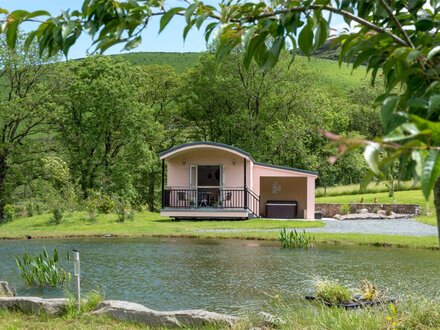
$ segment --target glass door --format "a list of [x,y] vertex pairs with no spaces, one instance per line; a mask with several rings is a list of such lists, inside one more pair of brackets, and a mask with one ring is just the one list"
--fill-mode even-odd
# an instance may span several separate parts
[[220,198],[220,189],[223,183],[223,166],[217,165],[197,165],[197,191],[198,207],[218,207]]

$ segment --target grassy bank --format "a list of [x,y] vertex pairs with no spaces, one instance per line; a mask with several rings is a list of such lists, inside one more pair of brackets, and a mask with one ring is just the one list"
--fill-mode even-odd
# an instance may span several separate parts
[[[324,188],[325,187],[318,187],[315,193],[316,197],[325,197],[345,195],[355,195],[359,194],[360,190],[360,184],[352,184],[350,185],[343,185]],[[366,189],[364,189],[363,194],[368,194],[385,192],[388,193],[389,189],[388,182],[382,181],[378,183],[370,183]],[[395,191],[420,190],[420,184],[414,185],[413,181],[402,181],[399,186],[395,185]]]
[[30,315],[15,311],[10,311],[0,310],[0,329],[33,329],[37,330],[60,329],[103,329],[141,329],[146,328],[133,323],[116,321],[106,317],[86,316],[76,319],[72,319],[61,317],[53,317]]
[[435,209],[433,202],[432,195],[429,201],[426,201],[421,191],[422,190],[409,190],[407,191],[401,191],[395,192],[394,197],[389,197],[387,192],[352,194],[333,196],[320,197],[316,198],[316,203],[338,203],[342,204],[359,203],[362,201],[365,203],[374,203],[372,202],[383,203],[420,204],[423,216],[416,217],[416,220],[428,224],[436,226]]
[[12,221],[5,224],[0,227],[0,238],[26,238],[28,235],[34,238],[52,238],[113,235],[116,236],[133,237],[156,236],[204,236],[203,231],[219,229],[244,229],[248,230],[257,229],[275,229],[287,226],[297,228],[321,227],[325,225],[318,221],[314,222],[302,221],[283,221],[265,220],[257,219],[245,221],[173,221],[169,218],[161,217],[158,213],[144,212],[136,213],[133,220],[122,223],[116,222],[117,216],[114,214],[102,214],[98,215],[96,221],[90,222],[85,212],[74,212],[64,216],[61,224],[57,225],[52,225],[49,223],[52,216],[50,214],[46,214],[30,217],[17,218]]
[[[7,239],[19,238],[23,239],[27,236],[34,238],[94,237],[101,237],[107,235],[126,237],[145,237],[158,236],[212,238],[226,238],[272,240],[278,240],[278,230],[285,227],[298,229],[325,226],[322,222],[316,221],[312,222],[306,221],[284,221],[257,219],[245,221],[172,221],[168,218],[161,217],[157,213],[143,212],[135,214],[134,220],[123,223],[116,222],[117,215],[113,214],[103,214],[98,216],[96,222],[88,222],[86,212],[77,212],[65,215],[61,224],[57,225],[48,224],[52,215],[47,214],[25,218],[18,218],[0,227],[0,238]],[[421,237],[386,235],[358,234],[343,234],[313,233],[316,243],[333,244],[353,244],[418,248],[438,248],[438,243],[436,237]],[[262,232],[261,230],[273,229],[273,231]],[[235,231],[228,232],[228,228]]]
[[[386,305],[356,310],[348,310],[337,308],[330,308],[317,303],[307,303],[303,300],[298,298],[288,300],[280,299],[275,296],[274,300],[267,310],[285,323],[279,323],[276,328],[297,330],[302,329],[316,330],[321,329],[369,329],[422,329],[427,330],[440,328],[440,302],[421,298],[399,302],[394,305]],[[0,329],[22,329],[29,328],[32,323],[32,329],[142,329],[152,329],[131,323],[116,321],[105,317],[83,316],[77,319],[73,319],[62,317],[53,318],[28,315],[17,312],[0,311]],[[264,322],[257,315],[247,314],[231,330],[241,330],[259,327],[266,328]],[[202,329],[224,329],[224,326],[207,326]]]

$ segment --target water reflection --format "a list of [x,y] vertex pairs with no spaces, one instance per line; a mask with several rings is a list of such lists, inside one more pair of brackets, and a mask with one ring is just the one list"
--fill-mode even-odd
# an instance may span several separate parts
[[[44,245],[49,251],[56,247],[63,256],[74,248],[81,250],[83,281],[83,289],[88,290],[99,288],[110,299],[128,300],[144,304],[151,308],[162,310],[173,309],[205,308],[213,311],[238,313],[243,310],[263,305],[272,293],[305,293],[312,287],[314,279],[321,277],[339,279],[341,283],[353,286],[366,278],[380,286],[389,288],[396,295],[414,292],[432,297],[439,293],[438,281],[440,277],[440,253],[433,251],[347,246],[321,246],[314,250],[282,250],[276,242],[227,240],[159,239],[85,239],[33,241],[0,241],[0,279],[14,283],[20,295],[62,296],[61,290],[46,290],[27,288],[19,276],[14,257],[27,252],[33,253],[40,252]],[[71,271],[72,265],[67,264],[65,268]]]

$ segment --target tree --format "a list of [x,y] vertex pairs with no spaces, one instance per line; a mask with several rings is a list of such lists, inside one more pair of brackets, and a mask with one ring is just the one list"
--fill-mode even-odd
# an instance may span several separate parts
[[58,102],[61,106],[58,116],[58,139],[64,150],[73,178],[77,178],[83,197],[87,198],[90,190],[98,190],[108,194],[122,194],[129,199],[134,200],[137,194],[134,185],[139,178],[143,169],[148,168],[153,160],[151,145],[155,145],[160,138],[161,128],[154,120],[152,111],[141,102],[142,75],[137,69],[124,62],[120,62],[104,57],[91,57],[84,60],[70,63],[64,75],[64,88],[58,91]]
[[[440,1],[404,0],[309,0],[256,2],[225,1],[217,8],[198,1],[189,1],[187,7],[178,7],[165,11],[159,1],[132,1],[124,2],[100,0],[86,0],[81,10],[46,19],[29,38],[38,40],[42,50],[53,54],[60,50],[66,53],[84,29],[97,38],[95,44],[97,49],[103,51],[115,43],[123,42],[128,50],[141,42],[139,32],[147,25],[149,17],[161,15],[160,29],[164,29],[174,15],[183,15],[188,23],[183,32],[185,36],[192,27],[205,28],[205,35],[208,40],[217,28],[215,35],[218,41],[218,56],[221,57],[229,53],[239,45],[244,45],[245,53],[243,61],[247,68],[253,60],[264,70],[273,68],[288,40],[291,44],[293,57],[299,48],[307,56],[325,43],[329,35],[331,15],[339,15],[357,28],[341,35],[337,39],[341,46],[339,61],[350,61],[354,69],[366,63],[374,84],[377,74],[383,74],[386,91],[377,101],[381,105],[382,123],[385,135],[382,139],[373,141],[344,139],[330,134],[326,135],[337,139],[341,146],[340,151],[348,150],[350,146],[361,144],[365,146],[365,158],[374,172],[379,173],[381,168],[396,159],[402,157],[416,163],[417,175],[421,177],[422,189],[426,198],[434,191],[440,243],[440,125],[438,121],[440,112],[440,33]],[[49,13],[16,11],[8,14],[2,29],[6,34],[9,46],[14,46],[17,28],[20,23]]]
[[[173,67],[166,65],[151,65],[141,68],[141,89],[140,100],[151,112],[158,128],[166,133],[158,135],[155,143],[149,145],[152,154],[157,155],[159,152],[184,141],[182,136],[185,132],[184,127],[179,123],[180,113],[175,101],[181,83]],[[156,158],[141,174],[141,179],[135,183],[138,193],[138,204],[148,204],[149,211],[157,211],[160,206],[160,174],[162,170],[160,161]],[[148,182],[147,189],[145,183]]]
[[31,45],[26,50],[23,45],[24,39],[20,37],[16,48],[12,49],[7,46],[5,39],[0,38],[0,83],[1,87],[0,94],[0,225],[4,217],[4,207],[11,199],[11,195],[18,187],[29,184],[35,179],[41,176],[37,169],[42,154],[49,151],[52,145],[50,136],[46,134],[56,107],[52,99],[53,92],[60,86],[54,76],[54,71],[48,59],[39,57],[35,45]]

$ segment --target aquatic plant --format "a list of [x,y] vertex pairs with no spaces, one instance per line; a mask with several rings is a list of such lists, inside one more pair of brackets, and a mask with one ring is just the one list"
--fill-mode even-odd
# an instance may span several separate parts
[[321,279],[316,281],[315,288],[315,293],[317,298],[325,303],[334,305],[353,300],[352,299],[352,294],[350,289],[342,285],[336,280]]
[[21,257],[16,257],[16,263],[21,272],[22,277],[28,285],[43,287],[49,286],[54,287],[65,284],[67,282],[71,280],[71,274],[63,269],[59,264],[59,255],[57,249],[54,249],[53,256],[50,256],[47,252],[46,248],[43,248],[43,252],[40,254],[34,257],[26,253]]
[[313,242],[314,238],[306,234],[304,229],[301,233],[295,230],[287,232],[286,228],[282,228],[279,233],[279,239],[281,243],[283,248],[300,248],[307,249],[313,247]]
[[382,294],[378,289],[377,287],[367,280],[363,280],[360,285],[359,289],[360,295],[360,299],[367,301],[375,301],[382,298]]

